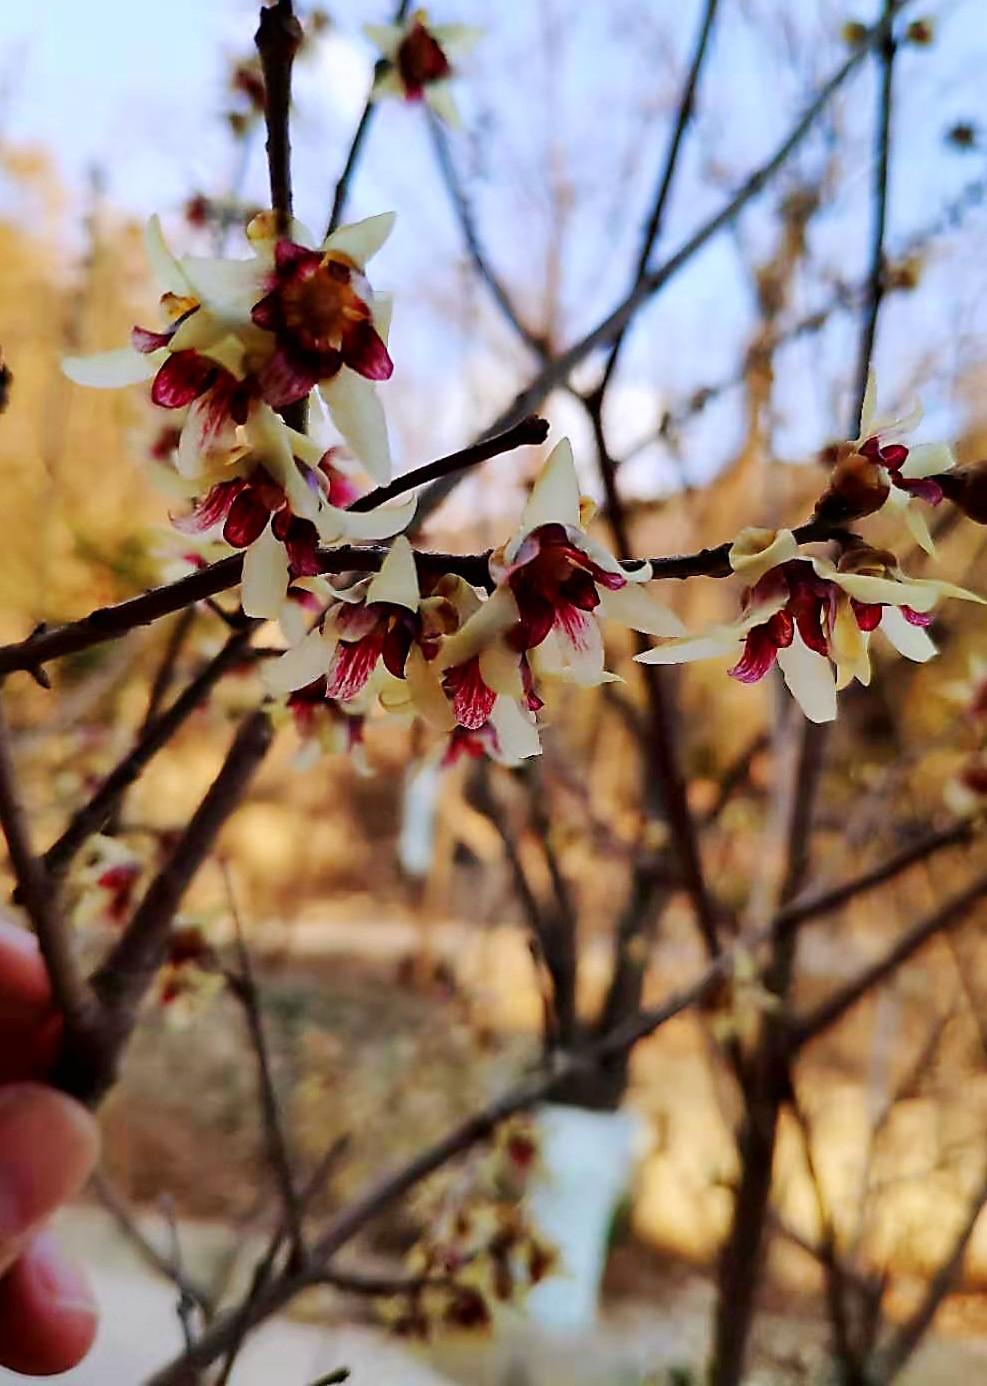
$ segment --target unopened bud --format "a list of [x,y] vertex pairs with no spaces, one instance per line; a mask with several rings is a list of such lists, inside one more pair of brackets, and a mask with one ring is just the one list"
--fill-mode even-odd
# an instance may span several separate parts
[[933,22],[927,18],[917,18],[908,25],[905,32],[905,40],[919,46],[929,46],[934,40],[935,34]]
[[987,524],[987,459],[975,463],[955,467],[936,478],[946,498],[969,518],[979,524]]
[[828,523],[839,523],[873,514],[882,507],[890,491],[890,485],[883,466],[845,445],[838,449],[828,488],[816,504],[813,518]]

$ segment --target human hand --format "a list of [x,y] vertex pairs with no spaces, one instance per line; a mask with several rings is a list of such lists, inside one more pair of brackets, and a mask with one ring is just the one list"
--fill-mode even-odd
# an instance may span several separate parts
[[87,1353],[96,1331],[96,1306],[85,1280],[64,1258],[51,1234],[41,1229],[48,1216],[83,1187],[98,1156],[98,1125],[88,1110],[41,1082],[56,1054],[61,1026],[52,1011],[47,975],[33,936],[0,918],[0,1364],[30,1376],[52,1375],[69,1369]]

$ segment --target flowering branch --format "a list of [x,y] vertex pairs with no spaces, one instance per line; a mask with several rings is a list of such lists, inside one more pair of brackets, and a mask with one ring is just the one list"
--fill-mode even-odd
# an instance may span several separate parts
[[[500,431],[540,407],[549,393],[566,380],[576,366],[594,349],[608,344],[648,299],[662,289],[717,233],[732,224],[750,201],[763,191],[811,131],[820,113],[890,28],[893,17],[911,0],[893,0],[891,15],[882,17],[861,39],[858,47],[831,75],[771,157],[750,174],[735,194],[661,265],[642,275],[626,297],[599,324],[565,351],[547,362],[490,426],[486,433]],[[420,523],[435,510],[457,484],[454,476],[435,482],[421,499],[418,514]]]

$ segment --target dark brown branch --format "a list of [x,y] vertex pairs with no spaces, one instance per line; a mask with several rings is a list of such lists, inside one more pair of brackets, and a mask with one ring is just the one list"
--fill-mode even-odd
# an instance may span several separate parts
[[73,816],[66,828],[44,855],[45,864],[54,877],[65,871],[76,852],[91,834],[100,831],[119,804],[123,795],[138,779],[153,757],[168,743],[190,716],[205,700],[224,674],[238,662],[246,648],[252,630],[258,623],[251,622],[249,629],[236,632],[187,687],[167,711],[147,726],[135,745],[104,780],[94,795]]
[[274,4],[261,10],[259,24],[255,38],[264,78],[265,94],[266,147],[272,205],[280,234],[288,235],[292,214],[292,191],[290,137],[291,76],[294,60],[302,40],[302,29],[294,14],[292,0],[277,0]]
[[227,984],[242,1008],[256,1064],[259,1095],[267,1158],[276,1179],[283,1208],[285,1224],[295,1264],[301,1264],[305,1256],[301,1206],[274,1082],[271,1059],[254,970],[228,868],[224,862],[223,872],[228,902],[234,923],[238,970],[236,974],[227,973]]
[[137,1011],[167,953],[172,920],[186,890],[212,848],[220,829],[239,804],[245,789],[269,747],[273,732],[268,714],[261,708],[243,720],[222,766],[167,861],[151,883],[123,933],[91,980],[106,1014],[105,1032],[95,1053],[65,1048],[51,1079],[57,1086],[91,1104],[97,1103],[114,1080],[118,1058],[136,1022]]
[[967,844],[975,837],[977,829],[973,820],[964,820],[924,837],[867,871],[827,890],[796,898],[777,912],[773,926],[777,934],[785,933],[812,919],[839,909],[858,897],[893,879],[911,867],[950,847]]
[[244,1333],[278,1311],[308,1284],[342,1247],[350,1242],[368,1224],[429,1175],[488,1136],[501,1122],[545,1099],[572,1076],[608,1062],[716,990],[731,973],[735,962],[731,955],[721,955],[695,981],[660,1005],[625,1021],[609,1035],[580,1052],[559,1057],[550,1070],[527,1079],[455,1127],[392,1174],[383,1177],[363,1195],[333,1218],[312,1250],[309,1271],[280,1276],[256,1297],[245,1320],[242,1311],[233,1310],[217,1319],[192,1348],[156,1374],[147,1386],[183,1386],[191,1369],[201,1370],[222,1356]]
[[[357,166],[361,151],[376,110],[376,103],[369,94],[353,136],[347,156],[335,188],[330,216],[326,228],[326,236],[330,235],[340,224],[351,181]],[[394,24],[403,22],[411,0],[400,0],[392,20]],[[382,59],[375,67],[375,76],[387,66]]]
[[67,1038],[74,1039],[90,1032],[98,1018],[96,996],[86,982],[73,946],[72,932],[65,918],[59,913],[52,882],[42,860],[35,855],[18,789],[5,715],[0,705],[0,823],[6,840],[19,897],[36,935],[47,970],[55,1003],[65,1019]]
[[348,507],[355,512],[370,511],[399,496],[442,477],[466,470],[523,446],[541,444],[546,440],[550,427],[548,421],[536,415],[531,415],[505,431],[406,473],[360,497]]
[[715,800],[701,817],[701,828],[710,828],[718,821],[728,804],[748,781],[753,763],[757,757],[769,744],[768,733],[760,732],[754,736],[736,757],[726,767],[718,781]]
[[855,408],[849,425],[852,436],[856,436],[874,350],[877,322],[886,287],[885,260],[885,239],[888,203],[890,140],[894,60],[896,48],[891,22],[896,7],[893,0],[884,0],[883,19],[887,26],[879,42],[880,73],[876,135],[876,153],[873,172],[873,226],[868,275],[866,283],[864,315],[857,362],[854,394]]
[[[0,647],[0,676],[19,670],[34,671],[47,662],[117,638],[138,627],[149,624],[191,604],[236,586],[241,576],[243,555],[239,552],[180,579],[114,605],[100,608],[81,619],[49,630],[41,629],[19,642]],[[699,576],[722,578],[732,576],[729,560],[730,540],[720,545],[688,555],[650,558],[654,580],[683,579]],[[488,553],[462,555],[426,551],[415,554],[421,573],[456,573],[480,588],[489,584]],[[377,572],[388,550],[381,546],[342,546],[318,552],[321,573]],[[812,520],[793,531],[799,544],[850,540],[850,532]]]
[[[566,381],[575,367],[596,348],[607,345],[651,297],[662,289],[717,233],[734,222],[750,201],[763,191],[811,131],[820,113],[888,31],[890,21],[885,17],[870,29],[858,48],[831,75],[771,157],[748,176],[737,192],[674,253],[662,264],[644,275],[618,306],[581,339],[547,363],[492,423],[484,436],[498,432],[537,409],[552,390]],[[419,504],[419,522],[424,521],[456,486],[455,475],[433,483]],[[897,0],[894,6],[895,13],[911,0]]]
[[960,1273],[967,1249],[980,1215],[987,1204],[987,1176],[971,1199],[967,1212],[948,1255],[932,1277],[919,1304],[913,1312],[894,1332],[887,1343],[877,1352],[868,1372],[867,1381],[875,1386],[885,1386],[899,1375],[931,1327],[939,1307],[953,1288]]
[[138,734],[138,740],[156,720],[174,680],[178,656],[195,623],[196,613],[194,607],[188,607],[180,613],[169,634],[149,692],[147,708]]
[[471,262],[507,321],[525,344],[542,360],[547,359],[547,345],[545,340],[532,331],[519,316],[506,288],[492,267],[482,247],[472,208],[457,173],[446,134],[439,119],[429,110],[427,120],[439,170],[461,229]]
[[[661,228],[686,130],[693,114],[698,81],[707,53],[719,0],[705,0],[705,5],[689,69],[678,104],[676,116],[650,216],[644,233],[632,283],[637,283],[645,273]],[[599,386],[599,391],[605,391],[614,372],[628,328],[629,321],[619,329],[613,339]]]
[[794,1053],[835,1024],[860,1000],[889,978],[925,944],[939,933],[964,921],[974,906],[987,895],[987,874],[978,877],[964,889],[925,918],[914,923],[883,955],[825,1001],[791,1024],[788,1031],[790,1052]]

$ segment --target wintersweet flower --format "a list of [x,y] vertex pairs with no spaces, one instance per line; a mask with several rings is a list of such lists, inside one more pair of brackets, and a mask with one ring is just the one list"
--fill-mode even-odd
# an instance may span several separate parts
[[221,529],[222,538],[234,548],[245,549],[241,599],[245,614],[272,620],[280,617],[290,580],[318,575],[317,546],[391,538],[406,527],[415,513],[415,499],[396,506],[381,507],[366,513],[355,513],[332,504],[334,469],[331,456],[319,453],[319,446],[306,436],[286,427],[266,404],[256,412],[244,435],[249,441],[243,454],[196,500],[190,512],[173,520],[177,527],[193,535]]
[[863,516],[884,508],[901,514],[912,536],[927,554],[934,554],[934,544],[922,511],[911,502],[917,499],[935,507],[943,499],[944,490],[938,479],[956,465],[950,446],[943,443],[920,444],[909,448],[900,440],[918,426],[923,414],[918,404],[902,417],[884,419],[875,417],[876,379],[871,371],[862,405],[859,437],[838,449],[829,488],[817,507],[817,516],[836,520]]
[[398,535],[378,572],[340,593],[318,627],[265,669],[264,680],[271,693],[291,694],[325,676],[325,696],[346,704],[365,692],[379,668],[403,681],[412,651],[417,648],[424,635],[420,611],[421,600],[414,553],[406,537]]
[[425,101],[437,115],[453,128],[459,125],[459,115],[452,96],[450,83],[455,74],[455,63],[471,49],[480,37],[480,30],[463,24],[429,25],[426,11],[418,8],[403,24],[385,25],[366,25],[364,31],[381,52],[386,64],[374,81],[373,97],[396,95],[408,101]]
[[982,602],[979,596],[949,583],[904,575],[892,554],[862,545],[848,549],[837,563],[802,555],[792,532],[749,529],[740,533],[730,551],[731,568],[747,582],[741,617],[733,623],[715,626],[696,636],[667,640],[637,658],[642,662],[664,664],[688,662],[735,653],[740,656],[728,674],[746,684],[760,681],[775,664],[808,719],[817,722],[832,721],[836,714],[836,692],[855,679],[866,686],[871,678],[869,647],[871,634],[878,628],[900,655],[923,663],[937,652],[925,629],[940,598],[947,596]]
[[177,468],[188,478],[236,456],[242,429],[262,405],[280,408],[307,397],[317,385],[341,434],[377,481],[389,480],[390,464],[386,425],[373,382],[389,378],[393,368],[386,344],[391,306],[388,296],[375,296],[365,276],[365,265],[388,237],[395,218],[390,213],[337,229],[318,250],[310,248],[311,236],[300,223],[292,222],[287,236],[277,235],[274,214],[262,213],[246,229],[254,254],[250,259],[176,258],[166,246],[157,217],[150,220],[145,239],[148,260],[164,291],[161,302],[165,323],[159,330],[135,326],[130,347],[86,357],[67,357],[62,368],[77,384],[113,388],[151,380],[151,401],[166,410],[187,410],[177,451]]
[[487,605],[495,607],[482,619],[503,626],[505,643],[517,653],[530,652],[536,672],[591,686],[606,681],[603,639],[598,617],[606,617],[636,630],[658,636],[679,636],[684,630],[677,616],[639,587],[651,577],[650,564],[623,565],[585,531],[584,524],[592,513],[592,503],[581,499],[570,443],[566,438],[551,453],[527,501],[518,530],[506,544],[491,555],[490,572],[498,588]]

